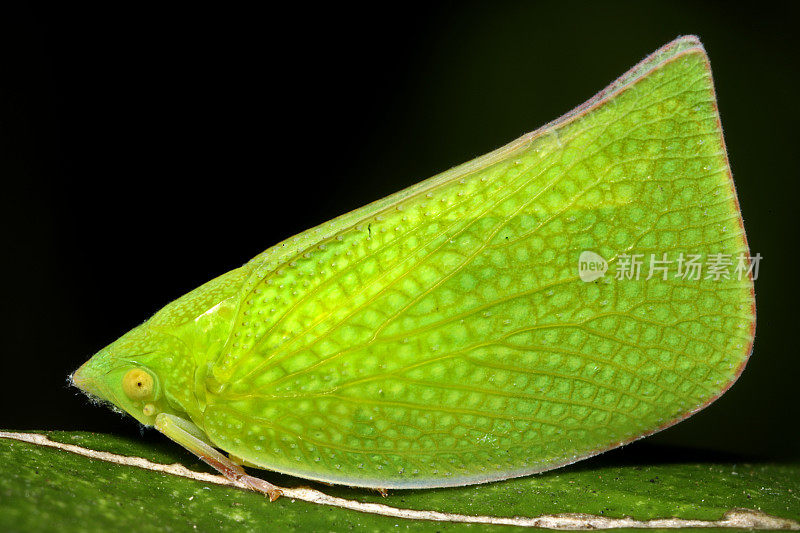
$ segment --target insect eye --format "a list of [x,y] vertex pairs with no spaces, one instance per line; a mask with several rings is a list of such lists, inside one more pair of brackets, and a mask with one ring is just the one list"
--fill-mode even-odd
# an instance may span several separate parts
[[141,369],[132,369],[126,373],[123,378],[122,387],[125,394],[132,400],[142,400],[152,398],[154,391],[154,381],[152,376],[147,372]]

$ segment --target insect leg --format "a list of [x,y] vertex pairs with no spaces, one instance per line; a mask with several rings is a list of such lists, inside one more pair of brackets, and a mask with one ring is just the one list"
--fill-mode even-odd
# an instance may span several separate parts
[[162,433],[194,454],[199,458],[230,480],[243,483],[253,490],[267,495],[272,502],[283,494],[280,488],[268,482],[247,474],[242,467],[236,464],[223,454],[214,448],[199,428],[190,422],[177,416],[161,413],[156,417],[155,426]]

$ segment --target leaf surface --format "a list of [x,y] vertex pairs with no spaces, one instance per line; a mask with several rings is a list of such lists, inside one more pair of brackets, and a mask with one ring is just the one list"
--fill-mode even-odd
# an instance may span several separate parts
[[[60,531],[277,531],[409,530],[416,531],[448,531],[467,527],[475,531],[510,531],[513,526],[403,519],[283,498],[271,503],[259,494],[130,466],[124,466],[10,438],[0,438],[0,530],[30,532],[51,530],[56,523]],[[770,520],[763,524],[796,528],[800,513],[800,465],[738,461],[641,445],[637,459],[656,456],[662,462],[650,465],[629,460],[619,451],[553,472],[479,486],[391,492],[386,499],[368,490],[314,485],[321,491],[350,501],[371,502],[406,510],[423,510],[516,520],[566,513],[587,513],[601,519],[631,517],[640,520],[668,518],[715,521],[734,508],[754,509],[790,522]],[[180,461],[196,471],[207,471],[195,459],[166,441],[155,445],[115,436],[85,433],[47,432],[53,441],[170,464]],[[269,480],[290,487],[308,484],[302,480],[267,473]]]

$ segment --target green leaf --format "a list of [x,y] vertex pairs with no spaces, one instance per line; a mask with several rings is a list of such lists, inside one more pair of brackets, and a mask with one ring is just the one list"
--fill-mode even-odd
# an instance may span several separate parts
[[[446,531],[467,527],[476,531],[511,531],[510,526],[459,523],[457,517],[443,521],[415,520],[357,511],[285,497],[271,503],[260,494],[142,468],[82,456],[73,451],[100,451],[146,459],[162,465],[181,462],[194,472],[209,472],[201,463],[170,443],[151,445],[139,440],[101,434],[53,432],[39,435],[0,432],[0,520],[0,531],[45,531],[57,524],[60,531],[172,531],[289,530],[336,531],[357,529],[378,530]],[[734,509],[750,509],[735,516],[758,520],[758,528],[779,527],[796,530],[800,516],[800,465],[722,460],[682,456],[675,450],[643,446],[648,460],[658,464],[644,465],[629,461],[636,451],[615,452],[552,472],[483,485],[442,489],[393,491],[385,498],[368,490],[314,485],[315,489],[346,502],[380,504],[412,515],[417,511],[431,511],[533,524],[532,518],[563,513],[583,513],[596,516],[566,518],[581,523],[628,517],[642,521],[675,517],[686,520],[717,521]],[[259,475],[277,484],[290,487],[308,486],[306,481],[259,471]],[[54,442],[80,447],[71,452],[48,445],[19,441],[47,436]]]

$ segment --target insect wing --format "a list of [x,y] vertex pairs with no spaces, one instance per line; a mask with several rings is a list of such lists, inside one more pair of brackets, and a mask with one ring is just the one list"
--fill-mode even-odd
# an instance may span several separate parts
[[[707,57],[696,38],[682,38],[664,47],[575,111],[500,150],[281,243],[250,262],[253,272],[242,296],[234,333],[212,371],[219,385],[205,412],[205,431],[216,444],[256,465],[313,479],[369,487],[434,487],[483,482],[547,470],[614,447],[673,424],[713,401],[736,380],[750,354],[755,320],[753,286],[749,275],[687,277],[680,258],[725,256],[734,261],[749,254],[727,160]],[[587,282],[578,270],[584,251],[604,262],[607,269]],[[647,260],[662,260],[655,272]]]

